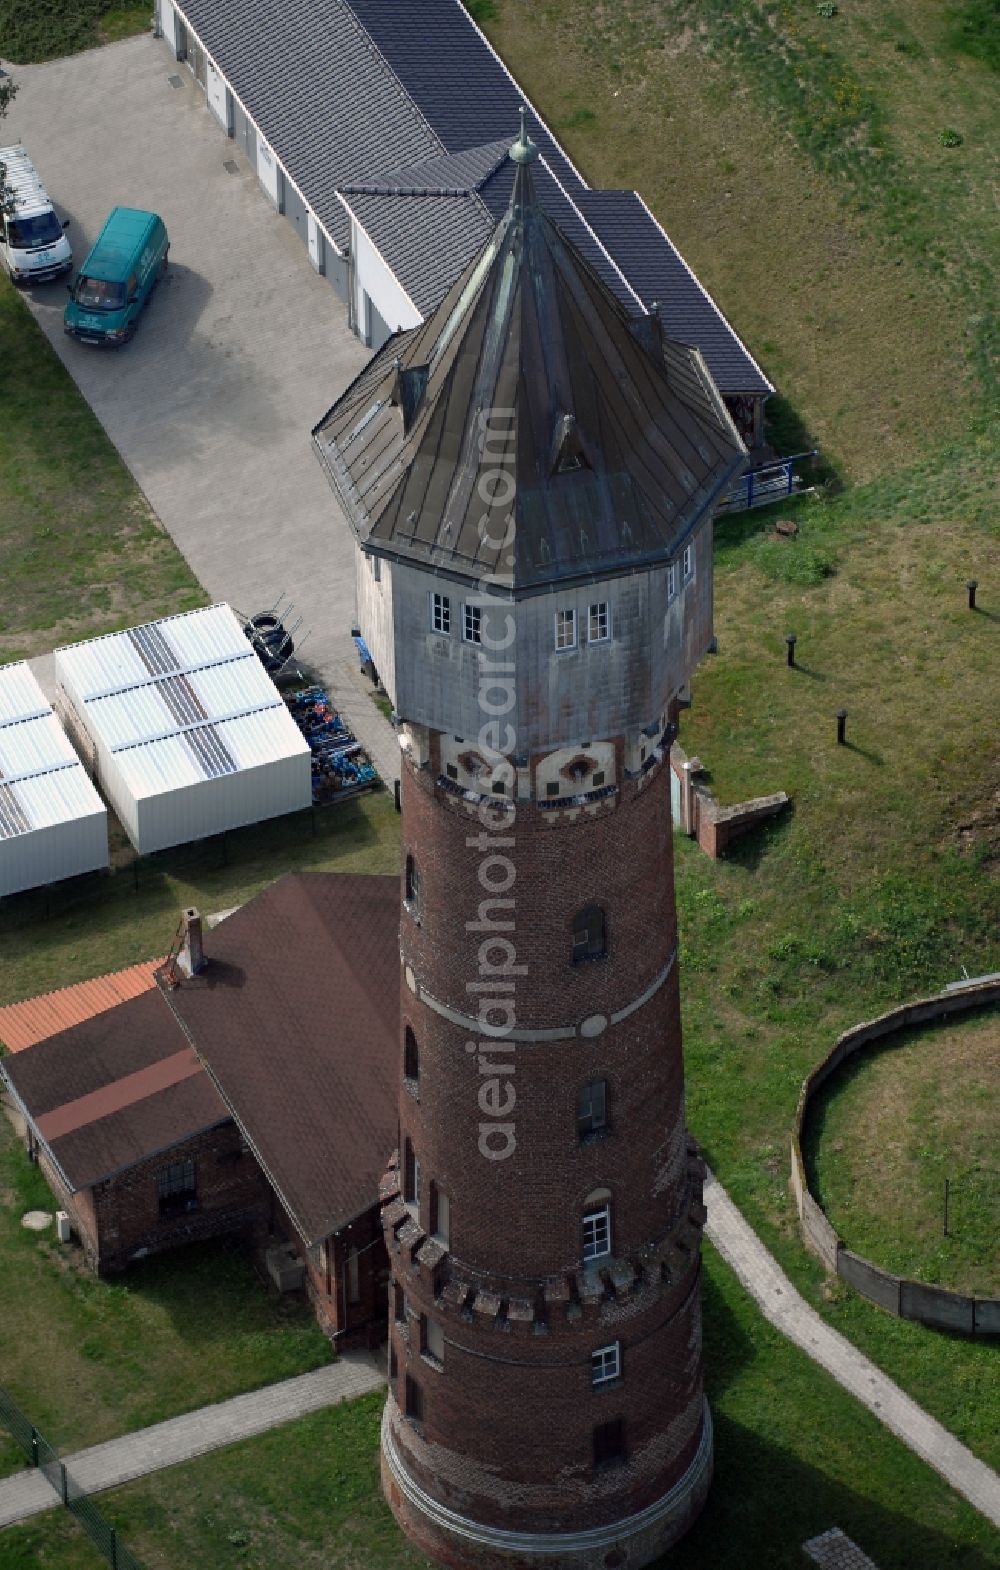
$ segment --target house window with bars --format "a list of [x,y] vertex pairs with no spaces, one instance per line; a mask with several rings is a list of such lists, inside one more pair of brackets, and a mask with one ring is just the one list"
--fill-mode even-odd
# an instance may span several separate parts
[[582,1086],[578,1092],[577,1101],[577,1119],[578,1137],[582,1143],[608,1130],[607,1080],[596,1079]]
[[431,620],[432,630],[437,633],[450,634],[451,630],[451,602],[449,597],[434,591],[431,596]]
[[480,645],[482,641],[482,613],[480,605],[466,603],[463,608],[463,636],[465,641],[475,645]]
[[619,1378],[621,1374],[620,1342],[616,1342],[593,1351],[591,1356],[592,1376],[592,1384],[595,1388]]
[[572,929],[572,959],[574,964],[602,958],[606,953],[606,924],[605,913],[601,907],[591,906],[578,913],[574,919]]
[[189,1160],[171,1164],[159,1172],[157,1181],[158,1185],[159,1208],[161,1216],[173,1216],[198,1209],[195,1162]]
[[555,647],[557,651],[569,650],[576,647],[576,613],[574,609],[564,609],[555,611]]
[[611,1251],[610,1206],[606,1203],[599,1207],[585,1211],[583,1217],[583,1258],[585,1262],[607,1256]]
[[590,605],[588,621],[588,638],[589,642],[607,641],[610,637],[610,612],[608,602],[598,602]]

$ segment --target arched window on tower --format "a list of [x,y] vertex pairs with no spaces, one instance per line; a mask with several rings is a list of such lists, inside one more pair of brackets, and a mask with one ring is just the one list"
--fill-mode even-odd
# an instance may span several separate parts
[[419,911],[420,897],[420,876],[413,854],[408,854],[405,863],[405,902],[415,912]]
[[606,936],[606,921],[604,909],[597,906],[590,906],[579,912],[574,918],[572,928],[572,963],[580,963],[605,957],[607,951]]
[[404,1077],[415,1085],[419,1080],[419,1050],[415,1035],[411,1027],[407,1025],[405,1029],[404,1040]]

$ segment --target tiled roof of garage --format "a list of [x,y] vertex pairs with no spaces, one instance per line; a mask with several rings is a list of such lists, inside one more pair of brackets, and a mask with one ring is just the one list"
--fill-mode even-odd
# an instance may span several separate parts
[[337,194],[338,187],[386,169],[436,157],[446,151],[344,0],[299,0],[283,6],[269,0],[180,0],[180,9],[313,210],[342,250],[349,242],[350,220]]
[[[427,317],[454,282],[508,204],[513,172],[507,160],[483,183],[476,155],[494,143],[513,141],[523,94],[458,0],[306,0],[279,7],[270,0],[179,0],[181,10],[337,246],[344,250],[349,239],[348,205],[423,316]],[[767,393],[772,385],[634,192],[592,193],[537,114],[529,111],[528,130],[543,156],[537,184],[542,205],[633,313],[659,300],[669,334],[698,346],[723,393]],[[436,163],[439,169],[419,189],[448,190],[449,195],[398,198],[373,191],[400,182],[399,175]]]

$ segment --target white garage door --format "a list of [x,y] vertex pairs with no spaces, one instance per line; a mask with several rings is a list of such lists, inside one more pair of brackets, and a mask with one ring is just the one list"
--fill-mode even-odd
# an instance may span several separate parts
[[258,140],[258,174],[262,186],[275,208],[279,208],[279,166],[271,147],[259,135]]
[[159,0],[158,10],[159,14],[159,24],[162,35],[172,49],[176,52],[176,13],[170,0]]
[[219,122],[229,135],[232,130],[230,105],[231,99],[224,80],[210,60],[207,64],[206,88],[208,105]]

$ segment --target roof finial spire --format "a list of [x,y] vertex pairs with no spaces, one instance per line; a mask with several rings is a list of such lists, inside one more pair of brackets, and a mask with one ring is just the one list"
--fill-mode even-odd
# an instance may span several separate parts
[[529,137],[526,124],[526,108],[523,104],[519,109],[520,121],[520,131],[519,136],[510,149],[510,158],[517,164],[527,164],[536,160],[538,156],[538,147]]

